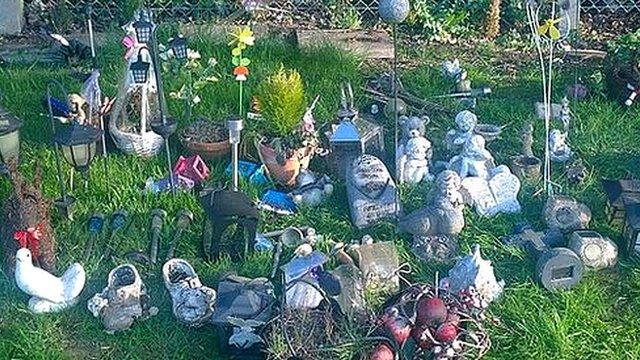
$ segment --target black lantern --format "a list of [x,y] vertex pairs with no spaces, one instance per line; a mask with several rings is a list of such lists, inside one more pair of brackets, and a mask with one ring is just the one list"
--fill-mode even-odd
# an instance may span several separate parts
[[180,60],[183,60],[187,58],[187,42],[186,38],[180,35],[175,35],[177,36],[173,37],[169,43],[169,45],[173,52],[176,58]]
[[150,42],[153,31],[154,26],[151,22],[147,20],[145,14],[141,13],[140,18],[132,24],[134,28],[136,34],[137,42],[139,43],[146,44]]
[[71,125],[60,129],[54,136],[54,141],[61,149],[64,159],[77,170],[81,172],[86,177],[90,164],[96,153],[97,141],[101,138],[102,130],[90,125],[81,125],[75,122]]
[[6,163],[11,159],[17,159],[19,155],[19,145],[20,141],[19,136],[19,131],[22,125],[22,121],[20,119],[0,108],[0,172],[6,172]]
[[133,77],[134,82],[137,84],[143,84],[147,82],[148,78],[150,62],[144,61],[140,50],[138,54],[138,58],[136,62],[132,63],[129,69]]

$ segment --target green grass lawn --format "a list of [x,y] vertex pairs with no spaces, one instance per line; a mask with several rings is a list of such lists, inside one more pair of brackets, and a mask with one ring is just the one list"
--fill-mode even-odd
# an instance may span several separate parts
[[[637,261],[623,260],[615,269],[588,273],[578,287],[563,293],[549,293],[530,280],[535,263],[521,251],[503,246],[499,239],[510,232],[514,224],[524,218],[539,229],[543,226],[540,214],[545,198],[535,195],[541,184],[525,183],[521,192],[522,214],[502,215],[492,219],[480,218],[471,211],[466,212],[467,224],[460,237],[461,247],[466,253],[475,242],[481,244],[485,256],[493,261],[498,278],[507,281],[504,297],[489,309],[501,321],[489,326],[493,343],[488,359],[619,359],[640,358],[640,273]],[[86,300],[105,286],[107,273],[115,264],[107,262],[97,265],[97,256],[85,266],[89,277],[79,305],[63,313],[34,316],[26,308],[27,299],[6,276],[0,276],[0,358],[37,359],[219,358],[214,327],[191,329],[180,325],[172,318],[170,301],[162,283],[161,265],[139,270],[160,313],[147,321],[136,323],[130,331],[112,336],[103,331],[101,323],[86,310]],[[92,211],[111,212],[124,206],[133,216],[120,251],[148,249],[148,212],[155,207],[162,207],[173,217],[182,206],[195,211],[196,220],[175,254],[191,261],[205,284],[214,287],[225,272],[234,271],[246,276],[268,276],[271,256],[258,253],[240,264],[224,259],[210,264],[199,257],[202,213],[193,194],[151,196],[140,193],[147,176],[162,177],[166,167],[164,155],[148,160],[111,153],[107,159],[111,173],[107,179],[101,171],[101,158],[94,163],[89,187],[73,190],[78,202],[76,220],[67,223],[54,215],[60,269],[81,258],[87,236],[86,221]],[[523,122],[534,120],[532,103],[538,100],[541,89],[533,60],[487,44],[478,44],[474,48],[433,46],[402,51],[407,64],[402,71],[403,82],[413,93],[425,97],[442,93],[449,87],[440,78],[439,62],[451,55],[460,57],[475,81],[490,84],[495,92],[490,99],[481,99],[477,111],[480,121],[506,125],[503,137],[489,145],[499,164],[520,151],[519,132]],[[598,180],[640,174],[640,111],[624,109],[597,93],[587,101],[572,105],[577,117],[572,124],[570,143],[589,167],[589,176],[582,184],[570,187],[562,177],[562,168],[554,167],[554,179],[563,186],[562,191],[588,204],[593,212],[592,228],[619,241],[621,229],[608,225],[604,212],[604,196]],[[358,90],[365,77],[383,68],[330,48],[299,50],[278,39],[262,39],[246,53],[252,60],[250,80],[246,84],[250,94],[262,78],[281,65],[299,70],[307,87],[308,96],[322,95],[315,116],[320,125],[335,121],[340,83],[347,77]],[[49,80],[61,80],[70,91],[78,91],[82,83],[63,70],[36,66],[0,68],[0,103],[25,121],[20,171],[31,177],[38,162],[44,171],[44,191],[51,200],[59,196],[49,122],[40,103]],[[376,240],[395,240],[403,260],[413,267],[412,281],[432,281],[435,272],[448,270],[418,261],[408,250],[407,237],[396,236],[393,224],[384,223],[366,231],[356,231],[350,224],[344,185],[340,183],[333,198],[324,206],[286,218],[265,214],[259,230],[270,231],[288,225],[312,225],[329,240],[348,242],[369,232]],[[193,112],[221,122],[227,114],[235,112],[236,84],[231,75],[230,55],[225,40],[197,39],[191,45],[204,55],[218,58],[222,80],[209,88]],[[100,51],[103,93],[114,96],[124,67],[118,35]],[[427,136],[435,145],[436,158],[441,155],[443,137],[454,119],[430,113],[432,119]],[[428,184],[403,189],[403,201],[408,212],[422,205]],[[213,183],[229,183],[223,172],[228,162],[210,163]],[[573,76],[573,69],[566,68],[557,75],[558,95]],[[541,156],[543,136],[542,122],[536,121],[535,152]],[[0,199],[5,199],[10,191],[9,181],[0,178]],[[179,117],[183,104],[169,99],[170,112]],[[164,252],[174,229],[166,225],[162,242]],[[335,353],[328,358],[359,358],[362,354]],[[255,198],[262,190],[241,184],[246,192]],[[393,125],[387,124],[387,144],[392,144]],[[172,143],[174,158],[181,150],[176,139]],[[366,101],[361,91],[355,91],[361,105]],[[322,159],[311,167],[323,168]]]

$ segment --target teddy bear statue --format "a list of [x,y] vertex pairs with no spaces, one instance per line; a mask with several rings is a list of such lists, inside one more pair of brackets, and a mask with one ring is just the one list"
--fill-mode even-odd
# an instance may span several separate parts
[[402,137],[396,152],[396,160],[397,178],[399,183],[407,182],[413,184],[419,183],[423,180],[431,181],[434,177],[429,172],[429,166],[433,153],[431,142],[424,136],[425,130],[425,126],[429,121],[428,117],[402,116],[399,121],[402,131]]

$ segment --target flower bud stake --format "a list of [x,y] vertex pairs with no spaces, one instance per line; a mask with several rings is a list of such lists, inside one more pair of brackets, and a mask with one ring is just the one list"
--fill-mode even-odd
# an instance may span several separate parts
[[231,55],[232,53],[232,63],[235,67],[233,71],[235,78],[239,83],[239,115],[241,119],[243,116],[243,84],[247,79],[249,72],[248,65],[250,64],[250,60],[243,56],[243,52],[248,46],[253,46],[255,42],[255,38],[250,27],[247,26],[243,27],[238,27],[230,34],[233,39],[229,42],[229,46],[232,46]]
[[239,116],[230,118],[227,123],[229,131],[229,141],[232,145],[232,191],[238,191],[238,148],[240,141],[240,133],[244,126],[242,121],[243,115],[243,84],[247,79],[249,72],[247,67],[250,63],[249,59],[243,56],[243,51],[249,46],[254,45],[255,40],[252,30],[247,26],[242,28],[238,27],[231,33],[232,39],[229,45],[233,47],[231,51],[232,57],[232,63],[235,67],[233,71],[235,78],[239,83],[239,95],[238,102]]

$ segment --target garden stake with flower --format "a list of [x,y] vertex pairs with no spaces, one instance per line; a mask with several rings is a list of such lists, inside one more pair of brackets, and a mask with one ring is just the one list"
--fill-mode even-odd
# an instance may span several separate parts
[[255,39],[252,30],[247,26],[243,27],[237,27],[231,34],[232,40],[228,43],[232,48],[231,52],[232,56],[232,63],[234,66],[233,74],[239,83],[239,115],[241,119],[243,116],[243,84],[247,79],[249,72],[248,66],[251,60],[243,56],[243,51],[249,47],[254,45]]
[[[554,49],[558,42],[568,38],[570,26],[566,26],[570,20],[567,12],[562,10],[555,1],[547,3],[543,0],[539,3],[534,0],[526,0],[526,10],[528,22],[534,44],[539,58],[539,62],[542,81],[544,110],[545,132],[544,185],[548,197],[553,196],[553,184],[551,180],[551,165],[549,136],[551,129],[551,118],[552,88]],[[550,17],[542,22],[539,16],[542,10],[548,11]],[[556,18],[559,13],[560,17]]]
[[248,46],[252,46],[255,41],[252,30],[247,26],[242,28],[238,27],[231,35],[233,40],[228,44],[233,47],[231,51],[232,57],[232,62],[235,67],[233,71],[235,78],[239,83],[239,116],[236,117],[232,116],[227,121],[227,125],[229,132],[229,141],[232,146],[232,191],[238,191],[238,172],[240,133],[244,127],[243,120],[243,84],[247,79],[249,72],[247,66],[251,63],[248,58],[243,57],[243,52]]

